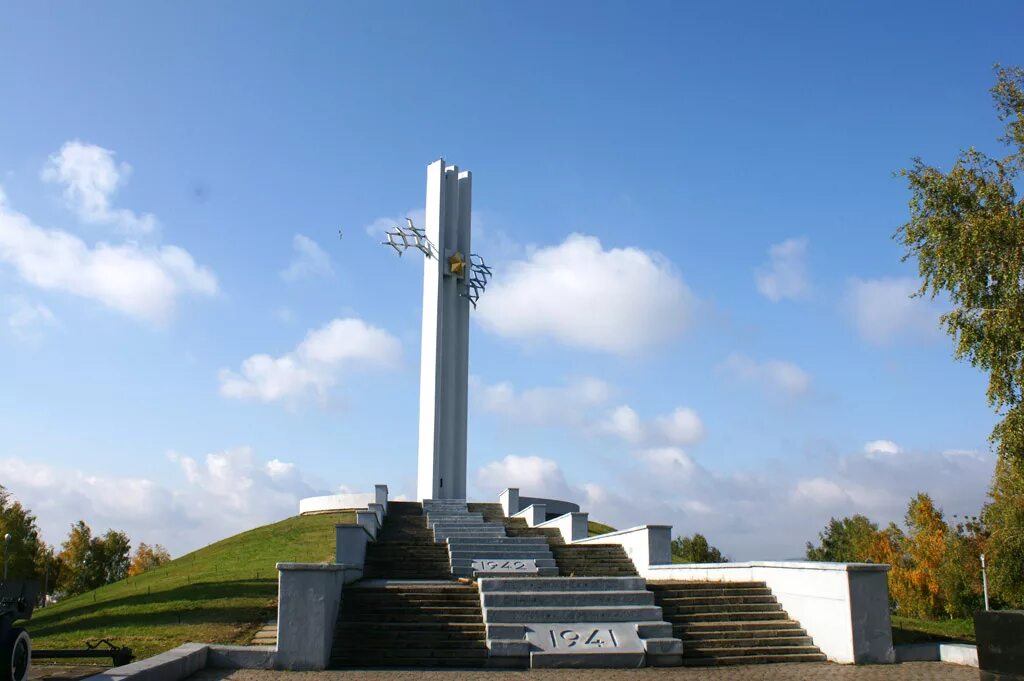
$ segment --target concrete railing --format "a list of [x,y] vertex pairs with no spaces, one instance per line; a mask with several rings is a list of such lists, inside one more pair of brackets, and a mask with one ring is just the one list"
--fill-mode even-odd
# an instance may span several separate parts
[[553,499],[521,496],[519,488],[507,488],[499,494],[499,501],[506,517],[512,517],[532,505],[543,505],[547,514],[563,515],[569,513],[581,511],[579,505],[569,501]]
[[386,515],[388,495],[388,487],[384,484],[377,484],[372,493],[351,493],[320,496],[301,499],[299,503],[299,515],[368,509],[374,504],[380,504],[383,511]]
[[542,504],[531,504],[531,505],[514,514],[509,517],[518,518],[524,518],[529,527],[534,527],[546,521],[546,507]]
[[276,669],[291,670],[324,670],[329,662],[335,626],[341,602],[346,572],[351,569],[345,565],[334,564],[278,563],[279,580],[278,627],[277,653],[274,663]]
[[554,528],[559,530],[562,535],[563,539],[566,543],[573,543],[587,538],[589,525],[587,513],[577,512],[568,512],[556,518],[537,524],[536,527],[543,528]]
[[786,612],[803,627],[830,661],[842,663],[892,663],[894,659],[889,610],[887,574],[889,565],[852,563],[791,562],[759,562],[708,564],[636,564],[640,574],[650,581],[684,580],[689,581],[732,582],[758,581],[765,582]]
[[573,544],[620,544],[642,576],[650,566],[665,564],[671,562],[671,525],[643,525],[627,529],[589,537],[584,533],[583,537],[572,541]]

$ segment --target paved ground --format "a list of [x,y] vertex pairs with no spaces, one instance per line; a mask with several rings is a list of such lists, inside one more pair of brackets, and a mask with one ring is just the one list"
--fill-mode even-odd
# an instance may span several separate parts
[[853,666],[818,663],[759,665],[718,668],[690,668],[623,670],[542,670],[520,671],[490,670],[444,671],[407,670],[403,671],[355,670],[323,672],[279,672],[248,670],[207,670],[193,676],[189,681],[465,681],[478,679],[482,681],[639,681],[834,681],[976,681],[979,677],[977,668],[934,662],[913,662],[893,665]]
[[95,665],[69,665],[41,664],[37,662],[33,662],[30,673],[30,681],[74,681],[106,671],[107,666]]

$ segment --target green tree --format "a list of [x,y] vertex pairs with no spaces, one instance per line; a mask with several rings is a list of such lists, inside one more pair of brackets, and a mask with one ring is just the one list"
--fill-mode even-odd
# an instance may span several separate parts
[[997,598],[1011,607],[1024,606],[1024,525],[1024,466],[1006,457],[1001,457],[997,460],[995,473],[990,489],[990,500],[983,510],[983,516],[989,535],[986,552],[991,592]]
[[871,548],[878,531],[878,526],[863,515],[858,514],[850,517],[845,517],[839,520],[832,518],[824,530],[819,534],[820,546],[814,546],[810,541],[806,545],[806,559],[814,561],[839,562],[864,562],[871,559]]
[[967,617],[983,607],[980,556],[986,550],[987,532],[982,522],[976,516],[963,519],[954,527],[950,527],[947,535],[945,551],[938,572],[940,591],[943,597],[945,613],[952,618]]
[[3,537],[10,533],[11,539],[8,545],[7,556],[8,578],[13,579],[36,579],[36,559],[42,544],[34,515],[17,501],[12,501],[10,494],[0,485],[0,553],[3,548]]
[[996,68],[997,83],[991,90],[999,118],[1006,122],[1006,133],[1001,139],[1011,150],[1004,158],[993,158],[972,147],[961,153],[948,174],[915,158],[911,167],[899,173],[908,180],[911,193],[909,222],[900,227],[895,236],[907,249],[902,259],[916,258],[922,282],[918,295],[946,293],[953,307],[940,321],[955,342],[955,358],[966,360],[989,373],[987,395],[989,403],[1002,415],[991,436],[1001,455],[1024,458],[1024,410],[1021,393],[1024,386],[1024,207],[1017,197],[1013,183],[1024,168],[1024,68]]
[[102,584],[106,584],[121,580],[127,576],[130,563],[130,552],[131,548],[129,538],[123,531],[108,530],[102,538],[93,540],[93,554],[97,563],[97,571]]
[[994,591],[1012,606],[1024,606],[1024,511],[1019,500],[1021,470],[1024,466],[1024,203],[1018,197],[1014,185],[1024,167],[1024,69],[996,67],[996,83],[991,91],[998,116],[1005,124],[1005,134],[999,139],[1008,150],[1005,156],[994,158],[972,147],[961,153],[948,173],[914,158],[912,166],[900,172],[911,188],[910,219],[894,235],[905,247],[904,260],[916,259],[922,282],[918,295],[946,294],[953,308],[940,321],[954,341],[955,358],[966,361],[988,373],[987,400],[999,417],[990,437],[998,456],[989,502],[981,514],[988,529]]
[[68,595],[73,595],[85,592],[92,588],[95,579],[91,572],[91,558],[92,530],[83,520],[72,525],[67,539],[63,542],[59,557],[62,567],[57,583],[58,590]]
[[691,537],[677,537],[671,541],[671,551],[675,562],[686,563],[720,563],[728,561],[717,548],[711,546],[705,537],[700,533],[696,533]]

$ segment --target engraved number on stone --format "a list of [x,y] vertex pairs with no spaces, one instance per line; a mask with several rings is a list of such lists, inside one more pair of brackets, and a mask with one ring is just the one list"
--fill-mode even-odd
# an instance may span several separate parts
[[598,629],[591,630],[588,635],[584,636],[580,633],[571,629],[559,631],[556,637],[556,630],[549,630],[549,634],[553,648],[565,647],[570,648],[577,645],[601,648],[607,644],[613,647],[617,647],[617,641],[612,630],[607,630],[609,635],[609,640],[605,640],[601,636],[604,630]]

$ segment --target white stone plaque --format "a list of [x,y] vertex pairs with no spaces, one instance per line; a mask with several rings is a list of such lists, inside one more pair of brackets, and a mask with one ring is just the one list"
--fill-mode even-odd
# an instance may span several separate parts
[[493,575],[524,574],[538,574],[539,572],[535,559],[477,559],[472,561],[472,568],[477,576]]
[[633,623],[623,622],[607,622],[603,623],[526,624],[526,639],[537,648],[546,653],[600,654],[605,653],[643,653],[644,647]]

